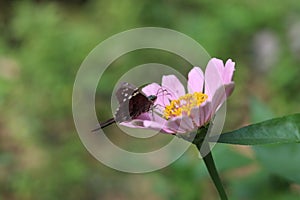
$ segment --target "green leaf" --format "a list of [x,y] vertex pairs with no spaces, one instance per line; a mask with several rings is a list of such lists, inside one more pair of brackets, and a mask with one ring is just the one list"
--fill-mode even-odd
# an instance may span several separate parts
[[[300,146],[299,142],[294,144],[279,144],[255,146],[253,148],[255,152],[256,156],[261,164],[270,172],[300,184],[300,174],[298,173],[300,166]],[[271,110],[262,102],[257,99],[253,98],[252,97],[250,106],[251,116],[251,121],[255,122],[272,118],[274,116]],[[282,163],[287,163],[283,165]]]
[[[268,144],[291,143],[300,143],[300,113],[295,114],[278,118],[276,118],[258,123],[247,126],[230,132],[221,134],[218,140],[219,143],[223,143],[245,145],[255,145]],[[217,137],[211,137],[211,141],[216,141]]]

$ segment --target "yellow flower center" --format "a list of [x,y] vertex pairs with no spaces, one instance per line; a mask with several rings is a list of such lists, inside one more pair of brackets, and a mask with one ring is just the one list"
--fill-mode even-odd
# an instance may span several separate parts
[[165,107],[164,113],[164,117],[167,119],[178,116],[183,116],[181,115],[185,114],[189,116],[192,108],[199,106],[204,102],[205,102],[208,97],[207,95],[200,92],[196,92],[192,94],[187,94],[183,96],[179,97],[179,99],[173,100],[170,103],[170,104]]

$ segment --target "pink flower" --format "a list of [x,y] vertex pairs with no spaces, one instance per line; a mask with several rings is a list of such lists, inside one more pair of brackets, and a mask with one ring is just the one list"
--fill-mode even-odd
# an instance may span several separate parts
[[120,124],[122,125],[135,128],[145,128],[159,131],[163,133],[175,134],[180,133],[186,133],[194,131],[210,122],[216,112],[232,92],[234,88],[234,82],[232,81],[235,63],[230,59],[224,64],[222,60],[213,57],[208,63],[204,74],[199,67],[195,67],[189,72],[188,76],[187,87],[188,93],[186,93],[185,88],[175,75],[171,75],[163,76],[161,86],[156,83],[149,84],[141,90],[148,96],[157,94],[157,99],[153,107],[152,112],[144,113],[137,118],[129,122],[124,122]]

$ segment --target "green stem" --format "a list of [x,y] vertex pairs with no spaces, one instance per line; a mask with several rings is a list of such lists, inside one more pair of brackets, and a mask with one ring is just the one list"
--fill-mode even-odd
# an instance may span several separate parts
[[[205,151],[203,152],[209,152],[208,154],[203,157],[205,164],[210,175],[214,183],[221,198],[221,200],[228,200],[227,196],[222,184],[218,173],[216,168],[212,154],[209,148],[209,144],[207,143],[202,143],[202,145],[206,145],[201,148],[205,147]],[[196,145],[201,155],[201,153],[202,149],[200,152],[201,147],[201,143],[200,145]]]

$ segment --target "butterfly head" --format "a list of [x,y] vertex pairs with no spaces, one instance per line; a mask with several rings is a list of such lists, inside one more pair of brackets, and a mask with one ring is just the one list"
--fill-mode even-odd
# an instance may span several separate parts
[[150,101],[154,102],[157,98],[157,96],[155,95],[151,95],[147,97]]

